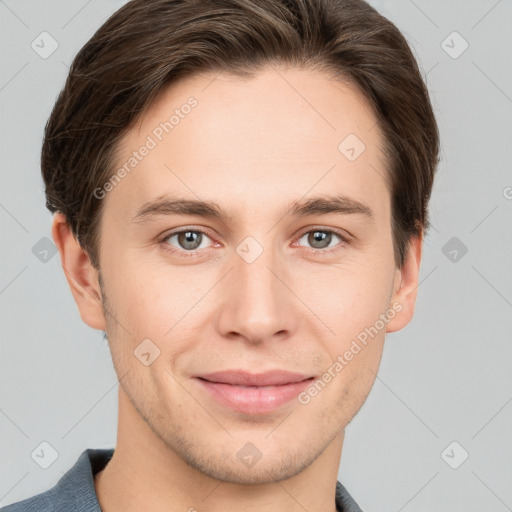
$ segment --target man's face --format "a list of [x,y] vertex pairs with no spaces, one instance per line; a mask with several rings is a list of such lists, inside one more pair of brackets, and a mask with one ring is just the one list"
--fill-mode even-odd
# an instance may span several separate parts
[[[361,93],[316,71],[268,67],[248,82],[228,75],[199,75],[179,81],[159,96],[141,122],[123,138],[115,169],[119,169],[145,144],[149,149],[104,198],[101,229],[100,264],[105,304],[106,330],[120,386],[120,422],[126,425],[140,423],[170,451],[210,476],[227,481],[253,483],[281,480],[304,470],[336,439],[363,404],[375,378],[388,325],[381,315],[389,316],[398,275],[393,258],[390,193],[383,178],[386,172],[381,136],[374,116]],[[229,384],[208,384],[198,377],[227,370],[238,370],[256,375],[277,369],[297,373],[311,381],[289,388],[291,399],[282,389],[228,388]],[[206,201],[217,204],[221,217],[163,211],[134,218],[146,204],[166,198],[170,200]],[[327,199],[341,196],[364,204],[371,212],[315,210],[288,212],[292,205],[320,198]],[[314,392],[309,386],[330,370],[331,378]],[[161,127],[173,114],[177,115],[168,133]],[[192,96],[196,103],[189,108],[184,107]]]

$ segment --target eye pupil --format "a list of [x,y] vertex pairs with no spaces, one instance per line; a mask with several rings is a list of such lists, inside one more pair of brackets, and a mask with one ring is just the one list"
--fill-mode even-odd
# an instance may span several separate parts
[[324,248],[329,245],[331,240],[332,234],[324,231],[314,231],[309,234],[309,238],[308,242],[315,248]]
[[185,231],[178,234],[178,241],[181,246],[185,249],[193,250],[198,248],[200,246],[202,239],[202,233],[195,231]]

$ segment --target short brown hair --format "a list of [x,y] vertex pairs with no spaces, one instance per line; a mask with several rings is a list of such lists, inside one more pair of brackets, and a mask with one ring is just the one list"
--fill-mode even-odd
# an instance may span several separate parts
[[395,25],[362,0],[131,0],[111,16],[76,55],[64,87],[59,96],[46,126],[41,158],[42,173],[46,188],[46,206],[52,212],[62,212],[93,266],[99,270],[99,224],[101,216],[101,200],[92,193],[112,176],[117,146],[122,137],[141,117],[159,92],[178,78],[196,73],[225,71],[248,79],[266,63],[283,63],[327,71],[342,81],[356,84],[372,106],[383,134],[391,197],[393,242],[396,266],[402,267],[411,236],[417,236],[429,227],[428,206],[439,157],[439,133],[426,87],[413,54],[404,37]]

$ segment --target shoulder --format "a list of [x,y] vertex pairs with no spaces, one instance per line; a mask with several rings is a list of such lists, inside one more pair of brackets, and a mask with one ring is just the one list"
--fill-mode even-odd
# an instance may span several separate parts
[[113,449],[85,449],[75,463],[62,477],[55,486],[44,492],[2,508],[0,512],[70,512],[101,512],[95,491],[94,482],[94,474],[103,469],[110,459],[114,451]]
[[53,489],[50,490],[2,508],[0,512],[46,512],[55,511],[55,497],[52,493]]
[[336,503],[336,507],[338,512],[363,512],[362,510],[348,491],[341,482],[337,481],[336,488],[336,498],[335,496]]

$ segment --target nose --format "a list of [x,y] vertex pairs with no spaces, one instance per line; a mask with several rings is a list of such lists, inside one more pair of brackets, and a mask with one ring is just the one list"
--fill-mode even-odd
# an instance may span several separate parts
[[285,339],[291,336],[295,330],[300,312],[298,308],[298,301],[291,290],[289,282],[290,278],[285,266],[280,259],[278,254],[274,254],[270,248],[264,248],[262,253],[253,261],[246,259],[234,251],[232,260],[233,268],[227,277],[228,282],[222,295],[217,327],[222,336],[233,339],[242,339],[249,343],[262,343],[278,339]]

